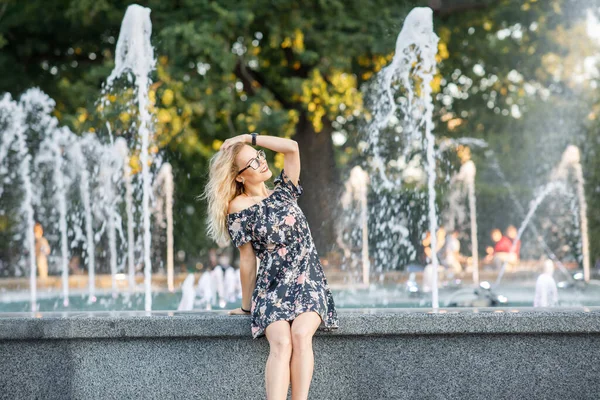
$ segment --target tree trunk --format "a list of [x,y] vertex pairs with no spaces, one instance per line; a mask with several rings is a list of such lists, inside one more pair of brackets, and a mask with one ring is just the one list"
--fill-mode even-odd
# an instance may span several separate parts
[[319,255],[323,257],[335,247],[335,232],[334,221],[339,203],[339,179],[335,161],[334,150],[331,135],[332,131],[331,122],[324,117],[323,121],[324,127],[320,132],[316,133],[312,124],[307,118],[306,112],[302,111],[296,129],[296,133],[293,139],[297,141],[299,145],[301,160],[301,184],[304,190],[303,194],[297,202],[305,214]]

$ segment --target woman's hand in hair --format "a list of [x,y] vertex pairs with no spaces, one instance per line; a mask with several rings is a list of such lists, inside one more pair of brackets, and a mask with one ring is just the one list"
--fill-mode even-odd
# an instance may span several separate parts
[[221,146],[220,150],[224,150],[232,145],[237,142],[249,143],[251,140],[251,135],[249,134],[243,134],[241,135],[235,136],[231,138],[226,139]]

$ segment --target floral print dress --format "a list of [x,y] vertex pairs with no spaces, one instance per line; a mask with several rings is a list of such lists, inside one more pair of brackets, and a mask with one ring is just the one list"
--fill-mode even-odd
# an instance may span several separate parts
[[240,211],[227,215],[227,227],[233,243],[237,248],[250,240],[256,256],[260,259],[255,288],[252,294],[251,315],[251,332],[254,339],[264,335],[264,331],[269,324],[279,320],[291,321],[302,312],[316,311],[322,319],[318,329],[324,331],[330,331],[339,327],[338,318],[334,301],[315,247],[305,215],[297,204],[297,199],[304,192],[301,184],[294,185],[282,169],[279,175],[274,181],[275,187],[273,192],[260,202]]

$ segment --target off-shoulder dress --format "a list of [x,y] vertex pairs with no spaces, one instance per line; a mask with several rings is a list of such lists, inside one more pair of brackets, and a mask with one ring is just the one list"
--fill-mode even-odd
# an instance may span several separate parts
[[297,199],[304,191],[299,181],[295,186],[283,169],[274,181],[274,191],[260,202],[240,211],[227,215],[227,227],[233,243],[237,248],[250,240],[256,256],[260,259],[255,288],[252,293],[251,312],[251,332],[254,339],[264,335],[264,331],[269,324],[279,320],[292,321],[302,312],[316,311],[322,319],[318,330],[327,331],[340,328],[335,304],[313,241],[305,215],[297,203]]

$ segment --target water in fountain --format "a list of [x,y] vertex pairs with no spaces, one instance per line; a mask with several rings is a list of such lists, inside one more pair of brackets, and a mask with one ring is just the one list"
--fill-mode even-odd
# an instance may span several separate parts
[[[551,193],[557,190],[565,191],[566,189],[562,183],[558,182],[551,182],[540,188],[539,192],[530,204],[529,210],[517,232],[517,236],[514,240],[509,253],[514,253],[523,233],[527,227],[536,210],[547,196]],[[504,262],[498,275],[495,286],[499,285],[507,265],[507,262]]]
[[118,138],[115,141],[115,149],[121,158],[123,167],[123,183],[125,187],[126,219],[127,217],[127,252],[129,292],[130,296],[132,294],[135,287],[135,257],[134,253],[135,247],[134,223],[133,208],[133,192],[131,180],[131,168],[129,164],[129,152],[126,140],[123,138]]
[[473,283],[478,286],[479,284],[479,265],[478,244],[476,212],[475,180],[476,168],[473,160],[469,160],[460,168],[464,168],[467,183],[469,203],[471,236]]
[[149,150],[151,143],[151,137],[152,117],[148,110],[149,104],[148,90],[151,82],[149,76],[155,65],[154,53],[150,39],[152,28],[150,17],[151,9],[135,5],[130,5],[125,13],[116,47],[115,67],[106,82],[105,91],[110,91],[113,86],[115,79],[126,74],[132,74],[134,78],[137,97],[138,115],[139,120],[137,129],[141,140],[141,146],[139,150],[139,155],[142,171],[142,205],[144,278],[146,295],[145,302],[145,310],[149,312],[152,308],[151,285],[151,242],[150,219],[151,173],[149,163]]
[[0,137],[0,163],[2,163],[2,172],[9,172],[6,164],[9,159],[8,155],[12,148],[19,162],[18,173],[24,191],[21,209],[24,231],[24,246],[29,253],[30,290],[31,312],[37,311],[37,284],[36,280],[37,270],[35,249],[34,228],[33,189],[31,179],[31,156],[28,149],[25,136],[26,126],[26,115],[24,105],[28,104],[26,95],[22,97],[22,101],[18,104],[6,93],[0,101],[0,129],[3,133]]
[[90,146],[94,141],[92,134],[85,134],[82,139],[74,142],[67,152],[69,158],[76,168],[74,170],[79,172],[79,190],[84,209],[85,227],[85,249],[87,254],[88,276],[88,286],[89,292],[88,303],[92,303],[96,301],[95,290],[95,250],[94,233],[91,207],[92,205],[90,195],[90,175],[88,169],[87,162],[88,158],[84,154],[84,149],[83,147],[86,142]]
[[465,220],[462,203],[460,205],[460,197],[464,197],[463,193],[466,192],[466,196],[468,200],[468,206],[470,218],[470,232],[472,256],[472,266],[473,282],[477,287],[479,283],[478,262],[478,247],[477,232],[476,209],[475,184],[476,167],[473,161],[469,159],[464,161],[460,168],[458,173],[453,176],[450,181],[450,192],[448,196],[449,201],[448,214],[446,226],[450,234],[455,228],[455,223],[458,222],[459,224]]
[[172,166],[168,163],[164,163],[160,169],[153,184],[153,189],[156,201],[155,208],[156,219],[160,227],[166,229],[167,257],[167,273],[168,291],[174,292],[174,271],[173,248],[173,179]]
[[[513,250],[536,210],[547,195],[554,190],[561,189],[566,195],[565,182],[571,169],[574,174],[577,187],[577,194],[579,202],[580,220],[580,228],[582,247],[582,252],[584,271],[584,278],[586,275],[586,266],[587,268],[587,281],[589,281],[589,246],[587,228],[587,206],[585,200],[583,176],[580,161],[579,149],[575,146],[569,146],[564,152],[560,162],[553,171],[550,177],[551,182],[543,187],[537,197],[532,201],[529,211],[526,215],[513,245]],[[556,259],[555,255],[548,247],[540,235],[540,241],[549,254],[552,260]],[[498,276],[495,284],[498,285],[501,280],[507,263],[504,263]],[[559,261],[557,263],[564,274],[568,276],[569,280],[573,280],[571,275]],[[501,172],[496,162],[492,167]],[[516,200],[510,190],[509,192],[515,202]]]
[[[503,172],[500,166],[493,150],[489,149],[484,152],[484,154],[488,160],[488,164],[501,180],[503,185],[507,190],[508,195],[523,219],[525,219],[526,213],[521,203],[517,198],[512,187]],[[539,231],[535,223],[531,222],[530,226],[535,238],[539,242],[547,256],[556,263],[562,273],[566,276],[569,281],[573,281],[573,277],[561,261],[546,242],[543,236],[539,234]]]
[[95,209],[98,213],[97,218],[105,222],[102,226],[100,234],[106,227],[108,238],[109,253],[110,257],[109,262],[111,274],[111,278],[112,294],[113,298],[117,298],[117,281],[116,277],[117,273],[118,252],[117,245],[117,230],[124,241],[123,236],[121,218],[117,206],[121,199],[118,195],[119,184],[121,175],[123,159],[112,143],[102,147],[102,153],[100,156],[99,174],[98,179],[100,183],[97,187],[94,197],[96,199]]
[[[395,53],[391,63],[378,74],[375,84],[374,103],[372,109],[372,117],[367,128],[369,147],[373,157],[368,163],[374,170],[372,177],[373,190],[384,199],[383,192],[398,190],[404,178],[396,166],[404,164],[411,148],[418,147],[425,152],[426,160],[428,204],[428,221],[432,239],[431,248],[436,250],[437,215],[435,207],[435,193],[436,165],[433,134],[431,84],[436,68],[437,43],[439,39],[433,30],[432,10],[428,8],[414,8],[407,16],[397,40]],[[398,235],[389,235],[386,240],[378,241],[376,252],[388,253],[378,258],[378,263],[388,263],[392,260],[399,245],[410,246],[407,239],[407,230],[402,220],[401,214],[392,200],[384,200],[383,209],[394,210],[394,216],[381,214],[376,216],[381,220],[377,222],[378,228],[387,229],[395,233],[399,232],[403,237],[395,243],[389,242],[398,239]],[[403,133],[404,150],[397,159],[386,159],[397,154],[384,154],[383,149],[390,150],[383,139],[383,134],[388,133],[391,127],[392,143],[400,141],[398,134]],[[437,274],[433,273],[432,307],[438,308]],[[437,255],[432,251],[431,262],[435,271],[438,267]],[[399,125],[400,120],[396,116],[398,109],[402,115],[404,126]],[[398,148],[397,142],[394,148]]]
[[200,306],[205,308],[209,310],[212,309],[213,299],[213,293],[215,292],[213,280],[212,275],[210,271],[204,271],[201,275],[198,281],[197,288],[197,295],[200,300]]
[[224,275],[224,286],[225,298],[228,303],[233,303],[237,301],[242,298],[240,272],[231,267],[226,268]]
[[[130,163],[130,147],[121,136],[115,140],[107,122],[109,143],[103,145],[101,136],[90,133],[79,136],[64,127],[58,127],[58,121],[52,115],[55,102],[37,88],[24,92],[19,101],[14,101],[8,93],[0,99],[0,123],[3,133],[0,137],[0,193],[7,189],[19,196],[19,200],[7,199],[20,206],[23,219],[18,225],[20,229],[14,236],[26,249],[30,278],[31,310],[37,311],[37,275],[33,226],[36,218],[51,230],[57,225],[60,241],[60,264],[62,272],[63,306],[69,307],[69,258],[75,254],[74,250],[81,244],[85,253],[84,263],[88,270],[88,304],[96,302],[96,269],[97,245],[106,231],[113,298],[117,295],[116,274],[123,268],[119,266],[119,240],[127,245],[127,254],[130,294],[135,286],[135,215],[134,183]],[[139,121],[138,128],[140,146],[132,150],[138,153],[142,167],[142,215],[144,232],[145,310],[151,310],[150,215],[151,187],[150,148],[153,144],[150,136],[151,118],[148,109],[149,74],[155,64],[150,39],[151,27],[148,9],[134,5],[128,8],[117,47],[116,65],[104,89],[107,94],[118,77],[129,72],[135,77]],[[172,216],[173,181],[170,166],[165,165],[159,182],[166,196],[161,206],[166,216],[168,244],[167,256],[172,278],[173,239]],[[124,200],[127,219],[127,239],[123,233],[121,216],[118,211]],[[16,276],[20,276],[23,259],[14,267]],[[160,167],[160,159],[157,155],[152,161],[152,167]],[[17,176],[12,163],[19,165]],[[4,204],[0,204],[0,212],[5,213]],[[123,185],[126,193],[121,195]],[[53,204],[57,205],[55,214]]]
[[196,291],[194,286],[195,278],[194,274],[190,273],[185,279],[182,285],[182,297],[177,310],[182,311],[188,311],[193,309],[196,296]]
[[[563,181],[567,179],[570,171],[572,171],[574,176],[577,189],[577,197],[579,204],[579,213],[581,242],[584,271],[584,275],[589,279],[589,247],[587,213],[587,206],[585,198],[583,174],[581,166],[579,149],[571,144],[563,153],[561,160],[552,173],[550,179]],[[441,153],[460,145],[465,145],[486,148],[484,154],[487,160],[487,163],[499,177],[507,191],[509,196],[517,209],[526,220],[526,213],[499,165],[496,157],[494,151],[488,148],[488,144],[484,140],[472,138],[460,138],[454,139],[446,138],[439,143],[438,152]],[[535,224],[530,221],[529,224],[534,234],[534,236],[539,242],[547,256],[556,263],[562,273],[571,281],[573,281],[573,277],[545,241],[543,236],[538,233],[538,229]],[[449,195],[451,214],[453,208],[457,211],[457,207],[452,207],[453,203],[453,195],[452,191]],[[586,276],[586,269],[588,272]]]
[[590,277],[590,261],[587,212],[587,203],[585,197],[585,185],[581,163],[579,148],[573,145],[569,145],[563,153],[560,163],[552,173],[552,179],[563,180],[567,180],[569,169],[573,172],[576,184],[577,196],[579,203],[579,218],[582,252],[582,261],[584,273],[584,280],[589,283]]
[[[517,198],[511,185],[501,169],[496,156],[494,152],[483,139],[465,137],[455,139],[445,138],[441,141],[438,147],[438,152],[440,156],[448,150],[459,146],[464,145],[486,149],[484,153],[487,161],[486,163],[498,176],[501,180],[503,185],[507,190],[508,195],[519,213],[525,218],[526,214],[524,209],[520,202]],[[547,244],[543,236],[538,233],[538,229],[532,220],[529,225],[535,237],[548,257],[556,263],[562,273],[571,281],[574,279],[563,264]],[[462,209],[456,202],[455,197],[461,193],[451,190],[449,197],[450,208],[448,211],[450,216],[455,215],[461,218]],[[473,219],[473,214],[470,218]]]
[[[18,117],[19,128],[14,135],[12,130],[2,138],[2,171],[11,161],[9,149],[16,147],[23,156],[20,160],[22,175],[19,183],[9,173],[2,181],[7,184],[20,183],[24,190],[22,205],[31,209],[30,223],[20,224],[26,230],[26,238],[33,220],[34,207],[37,219],[50,228],[58,224],[60,236],[60,263],[62,272],[63,304],[66,308],[69,304],[68,266],[71,248],[76,247],[78,243],[83,242],[87,257],[89,292],[88,303],[95,303],[95,245],[101,232],[96,232],[94,228],[94,214],[98,213],[104,203],[108,204],[114,209],[117,198],[107,185],[115,180],[114,176],[103,179],[103,173],[111,165],[105,159],[112,156],[112,151],[99,143],[94,135],[88,133],[79,138],[65,127],[59,128],[57,119],[51,116],[55,102],[37,88],[29,90],[22,95],[20,100],[16,102],[5,96],[0,107],[0,114],[12,113],[14,123]],[[36,310],[37,293],[36,269],[32,266],[30,274],[31,309]],[[78,182],[78,196],[83,207],[83,212],[79,213],[73,199],[69,198],[71,187]],[[53,202],[47,202],[48,197],[56,200],[58,212],[58,222],[53,217]],[[21,145],[19,137],[26,134],[30,146]],[[114,243],[114,237],[110,234],[117,228],[113,225],[109,231],[110,241]],[[111,256],[114,260],[116,249],[112,245]],[[96,220],[103,220],[104,216],[96,214]],[[105,184],[98,188],[98,179]],[[111,200],[107,202],[102,202],[107,195]],[[94,207],[93,197],[100,207]],[[51,174],[51,179],[46,179],[47,173]],[[69,236],[73,239],[69,246]],[[81,229],[82,220],[85,226]]]
[[216,265],[211,272],[212,284],[213,293],[212,294],[212,305],[219,305],[222,309],[226,304],[225,298],[224,283],[224,268],[220,265]]
[[[436,216],[434,205],[435,201],[432,185],[435,181],[435,162],[432,129],[432,125],[426,123],[431,121],[430,107],[431,99],[423,98],[423,94],[428,95],[427,91],[411,82],[413,76],[420,86],[425,81],[421,79],[423,66],[428,67],[422,61],[424,53],[416,39],[412,43],[413,35],[409,32],[411,28],[416,32],[423,28],[428,32],[430,15],[420,14],[415,11],[407,19],[405,25],[406,31],[397,38],[402,52],[397,51],[395,62],[405,57],[404,71],[395,75],[392,68],[388,72],[388,80],[383,81],[389,83],[385,88],[386,95],[390,95],[391,101],[387,109],[384,98],[380,114],[373,113],[377,133],[372,135],[372,139],[378,143],[383,135],[390,129],[402,128],[400,133],[404,133],[404,141],[409,144],[397,159],[388,160],[380,150],[386,146],[377,146],[373,164],[379,172],[378,188],[373,191],[381,193],[380,189],[393,190],[398,188],[402,179],[407,177],[406,168],[402,174],[393,170],[398,166],[408,165],[418,158],[413,158],[406,163],[407,149],[426,149],[428,170],[427,183],[429,206],[429,220],[435,225],[430,225],[430,232],[436,232],[435,224]],[[61,233],[61,254],[63,273],[63,279],[67,276],[64,261],[69,254],[67,243],[63,236],[63,232],[74,230],[75,241],[82,240],[86,243],[86,250],[89,254],[87,258],[86,264],[94,263],[94,249],[98,240],[98,235],[106,229],[109,245],[111,274],[113,278],[113,291],[115,286],[114,280],[115,270],[114,266],[119,264],[115,257],[118,253],[116,250],[121,223],[116,215],[113,221],[111,208],[114,204],[115,198],[111,192],[105,196],[99,196],[98,190],[101,184],[108,185],[109,189],[115,190],[119,182],[110,183],[110,178],[118,168],[110,166],[103,170],[104,161],[99,161],[100,165],[97,169],[88,161],[80,163],[81,168],[74,168],[74,159],[78,155],[70,153],[87,142],[73,139],[77,144],[73,143],[66,144],[59,149],[64,153],[66,157],[44,162],[54,166],[53,184],[57,189],[62,175],[63,180],[62,185],[66,188],[70,187],[71,182],[75,182],[81,187],[88,187],[79,194],[83,198],[89,193],[88,203],[82,200],[83,208],[81,216],[63,217],[70,214],[65,210],[74,210],[74,205],[69,209],[69,199],[66,195],[63,199],[65,207],[60,206],[58,228]],[[148,246],[150,242],[149,217],[150,202],[152,195],[150,184],[152,173],[148,162],[151,139],[149,132],[151,120],[146,113],[148,108],[141,106],[147,99],[142,98],[138,103],[140,134],[142,138],[140,147],[134,147],[132,154],[138,152],[142,160],[142,180],[141,185],[143,196],[144,256],[146,299],[145,306],[148,310],[149,299],[151,304],[150,287],[151,281],[149,255]],[[125,175],[123,182],[126,189],[125,199],[126,203],[128,229],[127,231],[128,255],[127,259],[130,273],[130,288],[134,288],[135,259],[134,246],[135,239],[134,235],[135,219],[133,212],[135,202],[133,198],[134,190],[132,186],[136,177],[132,175],[129,166],[129,150],[127,144],[122,141],[124,151],[120,150],[122,166]],[[129,53],[135,53],[136,49],[141,49],[148,54],[147,50],[153,51],[151,47],[145,48],[149,41],[150,25],[145,22],[150,10],[140,8],[136,8],[127,24],[123,23],[123,35],[131,37],[141,37],[149,39],[140,46],[140,42],[123,44],[117,52],[124,56],[117,59],[129,58]],[[4,161],[3,152],[9,152],[9,147],[17,150],[15,131],[9,131],[3,135],[0,144],[0,161]],[[408,231],[404,221],[410,218],[394,216],[380,226],[402,234]],[[37,195],[34,182],[30,181],[29,188],[33,188],[32,201],[22,201],[23,211],[28,217],[37,211],[35,207]],[[134,71],[136,62],[130,62],[135,66],[131,70],[138,87],[137,94],[146,91],[149,84],[148,75],[152,67],[147,68],[143,79],[138,79],[138,74]],[[80,150],[84,152],[89,151],[97,155],[111,153],[110,149],[98,143],[93,143],[90,148]],[[21,226],[26,237],[26,246],[31,244],[28,235],[32,233],[31,225],[33,217]],[[121,63],[117,62],[115,77],[127,72],[126,62]],[[395,242],[392,246],[402,246],[408,242],[407,234],[400,240],[391,237],[388,242]],[[399,216],[402,210],[398,210],[393,201],[388,201],[385,205]],[[46,145],[42,151],[50,158],[57,150]],[[136,55],[138,62],[148,65],[154,61],[147,63],[148,57]],[[63,280],[63,296],[68,296],[68,281]],[[93,275],[90,280],[90,299],[94,296]],[[102,220],[106,219],[106,225],[98,229],[99,215],[102,215]],[[132,31],[135,25],[145,33],[140,36]],[[66,175],[64,170],[71,170],[79,172],[74,176]],[[90,170],[86,179],[81,178],[83,169]],[[32,291],[32,299],[35,299],[35,278],[33,278]],[[81,224],[77,224],[67,218],[81,218]],[[108,129],[111,143],[113,143],[112,133],[108,124]],[[403,117],[402,121],[397,118],[396,111],[400,112]],[[61,200],[57,196],[55,204],[60,205]],[[437,155],[442,151],[442,145],[439,145]],[[139,82],[146,83],[139,90]],[[153,162],[151,166],[159,166],[159,162]],[[91,267],[90,274],[94,274],[95,267]],[[0,176],[5,167],[0,165]],[[33,260],[34,266],[30,269],[35,272],[35,260]],[[82,180],[87,180],[87,185],[82,185]],[[433,240],[432,247],[435,248],[435,234]],[[427,35],[421,35],[421,39],[427,39]],[[126,40],[119,40],[119,43],[128,43]],[[4,190],[0,181],[0,193]],[[32,211],[25,209],[28,203]],[[424,71],[425,75],[429,76],[430,71]],[[122,139],[116,138],[115,145]],[[430,88],[428,82],[424,88]],[[467,139],[460,139],[461,144]],[[393,247],[382,247],[389,250]],[[399,87],[403,86],[406,93]],[[436,54],[431,52],[424,52],[428,54]],[[85,231],[82,235],[77,232]],[[89,228],[88,221],[92,221]],[[416,61],[414,66],[411,60]],[[85,225],[84,231],[80,228]],[[56,165],[63,165],[61,172],[61,167]],[[118,197],[118,201],[124,200]],[[169,213],[168,208],[165,213]]]
[[534,307],[553,307],[558,305],[558,292],[556,283],[553,277],[554,265],[551,260],[546,260],[544,263],[544,272],[537,278],[535,289]]
[[[370,265],[368,239],[368,209],[367,200],[369,176],[360,166],[356,166],[351,169],[349,177],[345,184],[345,189],[341,199],[342,212],[337,222],[338,228],[337,243],[343,251],[342,269],[347,271],[347,264],[351,265],[347,272],[353,274],[359,275],[363,285],[369,285],[370,271]],[[360,256],[355,255],[353,249],[360,248],[361,252]],[[357,267],[359,264],[361,268]]]
[[448,195],[448,208],[444,216],[445,224],[450,234],[455,228],[455,224],[462,226],[466,218],[464,211],[467,207],[463,205],[462,199],[466,197],[468,200],[468,206],[470,218],[470,232],[472,255],[472,277],[475,287],[479,286],[479,265],[476,208],[475,183],[476,168],[475,164],[471,159],[471,149],[465,145],[481,147],[487,147],[487,143],[483,140],[471,138],[453,139],[447,139],[442,140],[438,148],[438,153],[441,157],[445,151],[456,146],[462,164],[458,172],[451,177],[449,183],[450,189]]
[[[546,254],[551,258],[570,281],[573,282],[573,278],[566,268],[546,243],[543,236],[538,234],[538,230],[531,218],[537,208],[548,192],[563,187],[550,185],[546,190],[542,189],[541,194],[532,204],[532,207],[527,215],[515,195],[510,184],[504,175],[498,163],[493,150],[489,149],[487,144],[484,140],[469,138],[462,138],[458,139],[443,139],[438,147],[438,151],[441,153],[461,145],[475,146],[481,148],[488,148],[484,153],[489,165],[492,169],[501,179],[518,211],[523,214],[524,221],[519,237],[520,238],[525,228],[529,226],[533,231],[535,237],[539,242]],[[570,169],[574,171],[578,183],[583,180],[577,179],[577,168],[571,169],[571,165],[576,165],[579,161],[578,149],[572,147],[567,149],[563,155],[563,159],[557,167],[551,178],[553,180],[565,180]],[[464,214],[458,198],[461,194],[460,190],[452,189],[455,180],[462,180],[462,173],[460,172],[451,179],[451,191],[448,196],[449,204],[450,205],[446,220],[451,220],[455,218],[458,220],[464,220]],[[499,283],[506,266],[506,263],[502,269],[497,281]],[[450,221],[447,225],[452,230],[452,224]],[[577,299],[582,294],[577,292]],[[473,226],[473,217],[471,226]],[[580,185],[582,189],[584,185]]]
[[69,307],[69,260],[70,256],[68,243],[67,220],[67,188],[70,184],[68,177],[64,172],[65,161],[63,157],[64,148],[68,146],[71,133],[68,129],[64,128],[57,131],[53,136],[48,136],[41,142],[39,154],[35,159],[35,169],[39,170],[44,162],[52,165],[52,180],[55,189],[53,197],[55,198],[58,206],[61,256],[60,264],[61,268],[63,306]]

